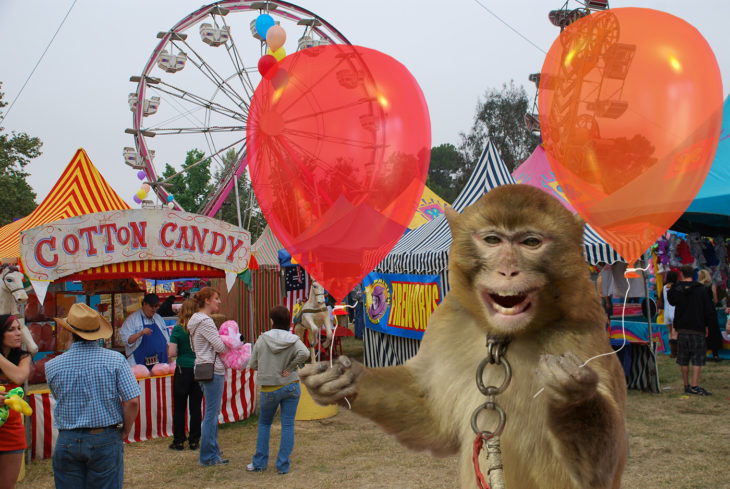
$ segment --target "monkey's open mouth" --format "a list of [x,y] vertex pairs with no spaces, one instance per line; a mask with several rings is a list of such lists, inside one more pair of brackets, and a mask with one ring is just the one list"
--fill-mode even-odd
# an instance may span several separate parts
[[511,295],[504,295],[496,293],[490,293],[485,291],[482,294],[486,303],[490,306],[498,313],[511,316],[526,312],[530,307],[532,303],[531,298],[531,293],[526,293]]

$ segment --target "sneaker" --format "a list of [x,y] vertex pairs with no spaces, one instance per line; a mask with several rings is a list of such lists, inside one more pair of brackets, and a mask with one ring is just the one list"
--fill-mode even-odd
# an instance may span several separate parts
[[230,460],[223,458],[219,458],[215,461],[210,463],[205,464],[201,464],[199,465],[208,466],[223,466],[228,464]]
[[181,451],[184,450],[184,443],[182,442],[174,442],[174,441],[169,445],[169,449],[177,450]]
[[278,474],[281,475],[285,475],[289,472],[279,471],[278,470]]
[[246,466],[246,470],[249,472],[261,472],[266,470],[266,468],[255,467],[252,462]]
[[690,386],[689,385],[685,385],[684,388],[684,392],[688,394],[692,393],[691,390]]
[[690,394],[698,395],[703,396],[711,396],[712,394],[703,388],[699,386],[695,386],[690,388]]
[[197,450],[199,447],[199,442],[192,441],[190,442],[189,443],[189,449],[192,450]]

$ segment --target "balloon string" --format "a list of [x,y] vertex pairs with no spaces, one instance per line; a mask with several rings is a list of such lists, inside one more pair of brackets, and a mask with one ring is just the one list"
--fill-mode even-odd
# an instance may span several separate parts
[[[337,328],[338,328],[338,325],[335,325],[332,332],[332,340],[330,346],[329,358],[330,362],[330,368],[334,367],[333,366],[333,346],[335,341]],[[352,409],[351,405],[347,397],[344,397],[344,399],[347,403],[348,407],[348,409]]]
[[[621,320],[622,337],[623,341],[619,349],[609,352],[593,356],[580,365],[579,368],[583,368],[590,362],[595,359],[605,356],[616,355],[624,348],[627,342],[625,331],[625,314],[629,291],[630,291],[630,286],[628,278],[624,273],[624,277],[626,281],[626,291],[624,299]],[[649,266],[645,268],[627,268],[625,273],[641,271],[644,272],[648,271]],[[533,399],[540,395],[544,391],[544,387],[542,387],[533,395]],[[653,341],[650,337],[648,341]],[[651,312],[649,309],[649,315]],[[609,336],[610,334],[610,328],[609,330]]]

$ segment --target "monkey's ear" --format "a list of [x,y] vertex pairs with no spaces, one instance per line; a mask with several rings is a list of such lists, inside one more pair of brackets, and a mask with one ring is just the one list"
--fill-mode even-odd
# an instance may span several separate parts
[[445,215],[449,225],[452,235],[460,228],[459,224],[459,220],[460,216],[458,212],[451,207],[447,205],[444,209]]
[[577,226],[583,231],[585,228],[585,220],[577,213],[576,212],[573,216]]

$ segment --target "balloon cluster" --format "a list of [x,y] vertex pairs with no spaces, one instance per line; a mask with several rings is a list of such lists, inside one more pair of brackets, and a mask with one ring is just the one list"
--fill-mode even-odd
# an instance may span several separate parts
[[286,55],[284,44],[286,40],[286,33],[283,27],[277,25],[272,17],[267,14],[262,14],[255,20],[255,27],[257,32],[261,38],[266,40],[267,46],[266,54],[260,58],[258,65],[258,69],[263,78],[269,80],[273,84],[275,89],[282,88],[288,82],[289,76],[286,70],[280,68],[279,63]]
[[134,196],[133,199],[135,203],[140,204],[145,199],[151,188],[149,184],[145,183],[143,183],[140,188]]

